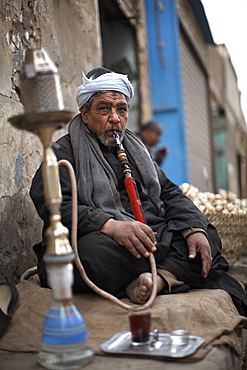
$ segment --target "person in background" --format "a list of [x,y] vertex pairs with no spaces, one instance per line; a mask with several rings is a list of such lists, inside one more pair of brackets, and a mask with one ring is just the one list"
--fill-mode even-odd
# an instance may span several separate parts
[[155,121],[150,121],[145,124],[141,126],[140,133],[139,131],[138,135],[141,139],[145,145],[154,161],[160,166],[165,158],[168,154],[168,147],[166,146],[159,148],[155,148],[155,145],[159,142],[162,131],[162,128],[160,124]]

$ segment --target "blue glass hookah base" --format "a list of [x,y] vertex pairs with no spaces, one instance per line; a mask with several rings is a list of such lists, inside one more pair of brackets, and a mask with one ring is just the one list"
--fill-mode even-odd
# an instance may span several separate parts
[[48,345],[53,345],[57,346],[62,345],[70,345],[79,343],[87,340],[87,335],[86,326],[83,318],[74,305],[71,305],[68,311],[65,307],[59,308],[60,309],[51,307],[46,317],[43,325],[42,340],[43,344]]

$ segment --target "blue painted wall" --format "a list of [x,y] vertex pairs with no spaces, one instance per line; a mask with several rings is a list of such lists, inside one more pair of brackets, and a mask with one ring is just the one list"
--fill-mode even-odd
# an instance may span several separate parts
[[161,166],[172,181],[179,185],[184,182],[188,181],[187,159],[186,148],[185,128],[183,112],[180,63],[179,40],[179,28],[175,5],[175,0],[146,0],[146,16],[148,39],[148,52],[149,58],[150,80],[153,114],[153,119],[157,121],[163,126],[163,132],[159,146],[163,144],[169,146],[169,153]]

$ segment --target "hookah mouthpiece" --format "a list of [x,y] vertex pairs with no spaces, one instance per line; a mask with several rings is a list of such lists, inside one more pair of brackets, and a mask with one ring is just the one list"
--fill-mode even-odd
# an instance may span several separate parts
[[117,143],[118,144],[120,144],[120,138],[117,132],[115,131],[114,130],[113,136]]
[[123,150],[123,147],[120,141],[120,138],[117,132],[115,131],[114,130],[113,136],[115,140],[117,145],[117,149],[119,150]]

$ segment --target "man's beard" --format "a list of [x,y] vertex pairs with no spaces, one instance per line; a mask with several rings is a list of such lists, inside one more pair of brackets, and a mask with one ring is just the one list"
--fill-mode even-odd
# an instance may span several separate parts
[[[99,141],[104,145],[108,147],[114,147],[116,146],[116,142],[115,141],[111,141],[106,138],[105,137],[106,133],[108,133],[108,132],[113,130],[111,129],[107,129],[99,136],[98,137]],[[123,130],[118,128],[116,131],[117,131],[119,135],[119,139],[121,143],[124,137],[124,132]]]

